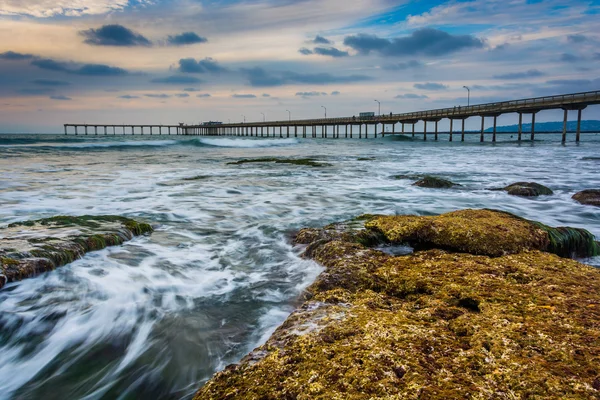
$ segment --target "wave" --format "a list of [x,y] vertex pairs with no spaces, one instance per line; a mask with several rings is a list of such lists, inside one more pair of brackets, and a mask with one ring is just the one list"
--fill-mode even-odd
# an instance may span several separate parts
[[297,139],[292,138],[284,139],[244,139],[222,138],[201,138],[193,140],[201,145],[216,147],[245,148],[254,148],[277,147],[290,146],[300,143]]

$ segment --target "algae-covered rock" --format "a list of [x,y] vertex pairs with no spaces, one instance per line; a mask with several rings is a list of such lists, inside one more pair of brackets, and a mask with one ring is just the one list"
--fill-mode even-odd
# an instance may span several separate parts
[[275,158],[260,158],[256,159],[246,159],[227,163],[227,165],[240,165],[250,163],[269,163],[288,164],[301,166],[322,167],[331,166],[331,164],[316,161],[310,158],[295,159]]
[[457,186],[461,186],[448,180],[431,176],[425,176],[412,185],[425,188],[451,188]]
[[367,222],[365,226],[380,233],[393,243],[407,243],[416,248],[423,249],[435,248],[480,255],[498,256],[517,253],[528,250],[542,250],[569,257],[574,256],[586,257],[598,255],[599,250],[592,234],[586,230],[566,227],[553,228],[540,223],[529,221],[506,212],[490,210],[463,210],[435,216],[378,216]]
[[518,182],[507,186],[502,189],[510,195],[520,196],[525,197],[536,197],[542,195],[552,195],[553,191],[549,188],[540,184],[533,182]]
[[[328,241],[316,235],[321,243],[312,250],[311,257],[327,268],[308,289],[308,300],[261,346],[240,362],[215,375],[196,395],[195,399],[432,399],[523,399],[527,398],[590,399],[600,397],[600,270],[555,255],[534,250],[496,257],[431,250],[400,257],[391,256],[338,237]],[[471,225],[464,225],[470,211],[460,217],[447,216],[444,230],[456,232],[465,229],[475,235]],[[402,219],[374,218],[388,232],[403,232],[405,224]],[[528,221],[516,219],[520,226],[511,233],[524,236],[525,242],[536,243],[538,233],[529,231]],[[479,222],[486,220],[485,228],[493,228],[490,218],[501,217],[484,209]],[[497,230],[506,225],[499,220]]]
[[60,216],[50,218],[11,224],[6,228],[0,230],[0,288],[7,283],[20,280],[67,264],[81,257],[88,252],[102,249],[108,246],[119,245],[136,236],[151,232],[152,228],[149,224],[141,223],[131,219],[118,216]]
[[591,205],[595,206],[600,207],[600,189],[590,189],[579,192],[572,196],[573,199],[581,204],[587,205]]

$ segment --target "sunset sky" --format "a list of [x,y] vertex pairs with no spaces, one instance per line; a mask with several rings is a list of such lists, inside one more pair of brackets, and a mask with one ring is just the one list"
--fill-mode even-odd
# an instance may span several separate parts
[[[175,0],[0,0],[0,132],[62,132],[62,123],[192,123],[209,120],[240,121],[244,114],[248,121],[261,120],[264,112],[268,119],[287,119],[289,109],[294,118],[322,117],[325,105],[329,116],[349,116],[364,111],[377,111],[376,99],[382,102],[382,113],[397,113],[467,104],[466,84],[471,88],[471,104],[600,89],[600,31],[597,26],[600,1],[530,0],[434,1],[347,0],[213,1]],[[558,111],[539,114],[539,121],[561,119]],[[590,107],[584,114],[585,119],[600,118],[598,107]],[[513,117],[506,116],[504,122],[514,124]]]

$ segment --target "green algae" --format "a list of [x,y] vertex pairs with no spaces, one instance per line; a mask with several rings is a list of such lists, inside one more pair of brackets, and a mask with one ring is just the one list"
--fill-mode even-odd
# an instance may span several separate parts
[[250,163],[269,163],[288,164],[301,166],[322,167],[331,166],[331,164],[326,163],[318,162],[311,158],[295,159],[269,158],[259,158],[257,159],[246,159],[227,163],[227,165],[240,165]]
[[502,190],[506,191],[508,194],[517,196],[526,197],[536,197],[542,195],[552,195],[553,191],[549,188],[543,185],[533,182],[518,182],[505,187]]
[[419,180],[412,185],[425,188],[451,188],[459,185],[448,180],[436,177],[430,176],[425,176]]

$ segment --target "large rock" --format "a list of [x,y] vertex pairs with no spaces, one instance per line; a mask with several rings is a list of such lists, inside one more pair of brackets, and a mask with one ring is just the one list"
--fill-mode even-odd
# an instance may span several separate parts
[[425,188],[451,188],[457,186],[462,186],[452,182],[448,180],[431,176],[425,176],[412,185]]
[[[545,245],[544,231],[535,224],[504,213],[468,210],[443,216],[441,225],[429,225],[431,229],[460,236],[464,253],[451,253],[437,249],[422,251],[406,256],[390,256],[353,241],[354,235],[321,234],[304,231],[301,241],[313,238],[320,243],[312,247],[311,257],[327,268],[307,290],[307,300],[273,335],[265,344],[252,352],[240,362],[215,375],[196,395],[197,399],[399,399],[532,398],[599,398],[600,387],[600,270],[552,254],[530,249]],[[405,238],[408,226],[422,225],[413,218],[409,224],[402,217],[376,217],[365,225],[394,238]],[[476,239],[481,232],[487,240],[501,239],[499,245],[512,254],[497,257],[469,254],[468,238]],[[519,225],[504,235],[499,233],[513,223]],[[476,245],[473,249],[489,249],[491,245]],[[514,241],[502,242],[511,235],[517,237]]]
[[585,205],[591,205],[595,206],[600,207],[600,189],[589,189],[591,190],[586,190],[579,192],[572,196],[573,199],[578,202]]
[[511,195],[526,197],[536,197],[542,195],[552,195],[553,191],[549,188],[540,184],[533,182],[518,182],[508,186],[502,189]]
[[83,216],[79,217],[63,216],[51,218],[12,224],[5,228],[0,230],[0,288],[9,282],[16,281],[65,265],[81,257],[88,252],[102,249],[108,246],[119,245],[136,236],[151,232],[152,226],[119,216]]

